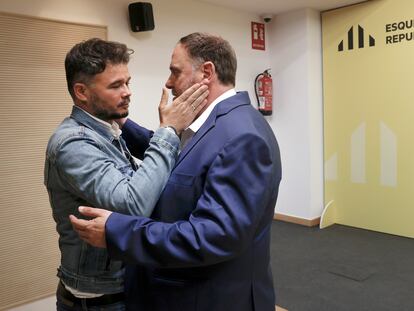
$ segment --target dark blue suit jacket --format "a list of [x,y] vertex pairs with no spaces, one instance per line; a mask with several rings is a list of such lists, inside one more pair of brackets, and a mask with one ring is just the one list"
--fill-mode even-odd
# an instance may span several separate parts
[[[107,244],[111,256],[131,264],[127,269],[126,289],[129,309],[147,311],[232,311],[274,311],[275,301],[270,264],[270,232],[281,174],[280,156],[277,141],[265,119],[251,106],[247,92],[241,92],[217,105],[207,120],[181,153],[167,185],[160,198],[151,219],[143,217],[134,217],[113,213],[108,220],[106,227]],[[123,130],[130,148],[134,139],[141,141],[150,137],[149,131],[128,122]]]

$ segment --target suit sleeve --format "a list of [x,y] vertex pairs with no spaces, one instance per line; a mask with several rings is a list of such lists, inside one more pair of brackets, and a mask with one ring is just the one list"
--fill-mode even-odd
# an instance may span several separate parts
[[132,155],[137,158],[142,160],[145,152],[149,145],[150,140],[153,136],[154,132],[140,126],[128,118],[122,129],[122,136],[126,142],[128,148]]
[[188,221],[180,221],[173,223],[157,222],[148,218],[127,216],[114,213],[109,217],[106,226],[106,236],[109,253],[114,258],[123,260],[127,262],[157,267],[169,267],[173,268],[209,265],[230,259],[242,252],[252,240],[259,221],[263,217],[269,192],[275,190],[268,186],[275,177],[273,158],[270,148],[261,138],[251,135],[245,136],[229,142],[216,157],[208,172],[204,189],[200,198]]

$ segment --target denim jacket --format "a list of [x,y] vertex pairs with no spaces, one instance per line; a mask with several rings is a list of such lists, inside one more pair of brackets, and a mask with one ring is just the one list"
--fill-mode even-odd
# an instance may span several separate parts
[[71,116],[62,122],[51,137],[47,147],[44,174],[44,182],[49,194],[49,198],[59,237],[59,246],[61,253],[61,264],[58,270],[58,276],[69,286],[80,291],[105,294],[123,291],[123,263],[109,258],[106,249],[92,247],[81,240],[73,230],[68,216],[72,214],[79,217],[78,206],[83,205],[98,207],[125,214],[149,216],[153,209],[167,181],[178,154],[179,138],[166,129],[161,128],[154,132],[139,169],[135,172],[130,162],[117,145],[121,142],[123,151],[127,148],[122,138],[117,142],[109,129],[74,105]]

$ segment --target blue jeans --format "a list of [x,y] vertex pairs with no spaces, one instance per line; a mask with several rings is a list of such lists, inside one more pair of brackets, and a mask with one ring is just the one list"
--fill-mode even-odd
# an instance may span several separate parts
[[56,310],[59,311],[126,311],[125,304],[123,301],[112,304],[105,305],[101,306],[97,306],[87,307],[85,301],[87,299],[82,299],[82,305],[74,304],[76,305],[71,306],[67,304],[58,296],[57,295]]
[[[85,298],[82,299],[74,297],[72,294],[65,289],[63,283],[60,282],[57,289],[56,294],[57,300],[56,304],[57,308],[57,311],[125,311],[125,303],[122,293],[120,298],[119,295],[111,297],[107,296],[103,301],[102,299],[100,304],[95,300],[96,305],[87,307],[87,301],[91,302],[92,298],[91,299]],[[112,297],[112,301],[108,300]]]

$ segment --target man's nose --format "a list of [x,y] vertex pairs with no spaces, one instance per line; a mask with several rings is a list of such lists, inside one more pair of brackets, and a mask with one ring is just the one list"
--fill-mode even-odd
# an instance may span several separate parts
[[171,77],[169,77],[166,82],[165,85],[166,88],[168,89],[172,89],[173,87],[173,85]]
[[126,85],[123,89],[122,97],[130,97],[131,95],[132,94],[130,89],[128,85]]

